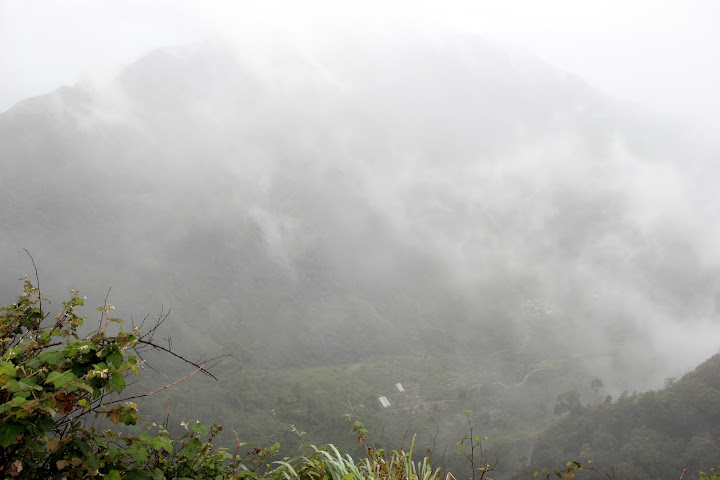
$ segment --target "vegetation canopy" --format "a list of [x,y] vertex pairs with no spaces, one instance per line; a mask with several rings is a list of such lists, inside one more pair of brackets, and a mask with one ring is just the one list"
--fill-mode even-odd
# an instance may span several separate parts
[[[23,280],[23,292],[15,303],[0,308],[0,472],[4,478],[85,478],[126,479],[204,478],[220,479],[249,478],[328,478],[349,480],[353,478],[395,478],[433,480],[441,477],[441,470],[431,468],[428,458],[416,463],[412,459],[412,446],[409,452],[375,449],[366,443],[364,426],[355,417],[351,431],[366,448],[367,458],[357,462],[331,445],[319,447],[305,444],[306,455],[271,462],[279,453],[279,443],[263,449],[236,440],[235,453],[215,447],[212,442],[224,429],[214,423],[210,428],[182,423],[186,433],[177,438],[169,438],[167,425],[147,424],[145,431],[135,436],[110,429],[100,430],[101,423],[135,425],[140,417],[136,403],[131,400],[150,395],[175,384],[181,380],[146,394],[118,398],[126,388],[128,379],[138,375],[145,369],[143,351],[159,349],[195,366],[195,371],[213,375],[205,369],[214,359],[198,364],[153,341],[154,334],[167,316],[161,316],[146,333],[139,327],[126,328],[123,320],[109,316],[114,308],[109,304],[99,307],[100,323],[85,336],[80,333],[88,318],[77,313],[86,301],[73,289],[69,299],[62,302],[61,312],[52,318],[45,312],[40,290],[26,276]],[[110,333],[113,325],[118,325],[116,333]],[[302,440],[303,432],[295,430]]]
[[[114,309],[107,301],[97,309],[100,319],[95,329],[86,326],[87,318],[78,313],[86,299],[73,289],[54,318],[46,312],[47,301],[28,275],[23,280],[23,291],[14,304],[0,307],[0,472],[3,478],[44,479],[48,478],[163,479],[235,479],[240,478],[350,480],[355,478],[425,480],[457,478],[443,469],[433,468],[428,457],[413,462],[414,435],[408,451],[379,449],[367,441],[368,432],[351,407],[347,419],[366,457],[358,461],[329,444],[319,447],[304,442],[303,433],[293,427],[304,448],[304,455],[279,459],[280,443],[261,449],[235,438],[234,448],[218,448],[212,441],[223,432],[223,426],[181,423],[184,430],[179,437],[171,438],[168,429],[169,416],[162,425],[151,423],[122,432],[122,426],[135,426],[140,418],[135,400],[163,391],[199,372],[215,378],[208,370],[219,360],[192,361],[173,351],[171,345],[160,345],[153,339],[168,314],[160,314],[144,332],[144,324],[127,326],[123,320],[111,316]],[[643,471],[678,471],[683,462],[703,479],[717,480],[717,473],[704,474],[693,467],[714,464],[716,445],[709,433],[691,438],[686,453],[673,462],[645,465],[644,455],[661,443],[645,440],[639,450],[624,446],[631,458],[612,456],[595,444],[582,444],[582,453],[569,448],[548,455],[545,437],[557,432],[575,446],[581,422],[590,426],[594,417],[611,411],[611,407],[640,410],[649,402],[684,392],[693,398],[698,396],[692,388],[695,383],[704,388],[696,420],[685,414],[685,423],[717,424],[717,391],[707,389],[718,384],[713,364],[720,362],[720,355],[660,393],[649,392],[636,401],[626,400],[583,407],[575,390],[558,395],[555,415],[570,412],[540,437],[534,462],[555,463],[559,457],[576,458],[586,456],[589,450],[618,466],[619,478],[643,478]],[[132,379],[147,369],[146,352],[157,350],[193,367],[193,372],[180,379],[147,393],[121,396]],[[457,443],[457,456],[466,458],[470,467],[469,479],[483,479],[496,468],[499,450],[490,450],[482,443],[488,438],[475,433],[470,409],[465,411],[469,433]],[[584,470],[608,480],[615,479],[615,468],[598,469],[590,462],[569,461],[564,467],[542,472],[545,477],[573,478]],[[626,421],[633,440],[640,431],[653,433],[648,426],[635,429]],[[532,466],[516,471],[514,478],[530,477]],[[596,397],[602,383],[598,378],[592,382]],[[646,425],[654,424],[642,415],[634,414],[628,417],[643,419]],[[675,449],[684,445],[682,435],[674,441]],[[603,433],[603,428],[596,427],[591,439]],[[600,425],[615,425],[606,418]],[[560,449],[558,439],[550,444]]]

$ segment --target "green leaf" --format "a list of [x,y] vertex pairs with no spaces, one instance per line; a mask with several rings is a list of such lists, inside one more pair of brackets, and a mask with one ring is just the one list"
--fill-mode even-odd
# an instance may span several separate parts
[[86,391],[91,394],[95,392],[94,391],[93,387],[88,384],[83,380],[79,380],[75,382],[68,386],[67,391],[68,392],[77,391],[75,390],[81,389]]
[[354,478],[356,473],[350,472],[341,479],[344,480],[350,480]]
[[41,431],[46,432],[47,432],[57,427],[57,424],[48,416],[42,415],[37,425]]
[[105,362],[101,362],[94,365],[93,366],[94,369],[98,371],[108,370],[109,368],[109,367]]
[[26,364],[31,368],[37,368],[44,364],[56,366],[64,357],[64,350],[53,350],[51,351],[46,351],[37,356],[36,358]]
[[47,412],[49,415],[54,416],[57,414],[57,411],[52,407],[48,405],[43,405],[45,406],[40,406],[40,409],[43,411]]
[[156,437],[151,440],[150,444],[155,450],[159,450],[163,449],[168,452],[173,452],[173,447],[172,443],[168,438],[164,437]]
[[12,392],[17,392],[23,389],[21,385],[19,384],[17,380],[13,379],[9,379],[9,380],[5,382],[4,386],[2,388],[9,392],[14,393]]
[[122,480],[122,478],[117,470],[111,470],[111,471],[105,474],[103,478],[105,479],[103,480]]
[[120,348],[124,348],[126,346],[130,343],[130,336],[128,333],[124,332],[120,332],[115,338],[115,342]]
[[193,438],[180,450],[180,454],[190,458],[192,458],[198,455],[202,448],[202,443],[197,438]]
[[6,375],[10,377],[16,377],[17,373],[16,367],[10,362],[0,362],[0,376]]
[[[72,443],[81,453],[82,451],[82,455],[86,455],[91,449],[90,445],[84,440],[79,438],[75,438]],[[75,428],[79,428],[79,426],[77,427],[73,427]],[[78,423],[80,422],[76,422],[76,424]]]
[[[132,470],[124,472],[124,474],[125,480],[145,480],[147,479],[149,474],[147,472],[140,470]],[[161,479],[164,477],[160,477]]]
[[94,470],[99,468],[100,467],[101,457],[97,455],[86,455],[84,459],[88,462],[88,464],[89,468]]
[[30,389],[38,391],[42,391],[43,389],[42,387],[37,385],[35,379],[30,377],[19,379],[18,383],[24,387],[26,389]]
[[120,351],[115,351],[106,356],[106,361],[109,363],[117,367],[118,366],[122,363],[123,359],[123,355]]
[[139,416],[138,411],[132,408],[127,407],[121,409],[119,413],[119,419],[126,425],[135,425]]
[[165,478],[164,474],[162,470],[158,468],[149,471],[148,474],[151,477],[155,480],[162,480]]
[[12,422],[7,422],[0,424],[0,447],[6,448],[10,446],[15,441],[18,434],[22,434],[25,430],[24,426],[20,424]]
[[93,341],[87,340],[83,340],[81,341],[76,341],[66,346],[64,350],[64,356],[67,358],[77,357],[79,355],[85,354],[92,350],[92,351],[96,351],[98,347]]
[[120,393],[125,389],[126,385],[123,375],[119,372],[113,372],[110,377],[109,385],[115,392]]
[[77,379],[77,378],[71,371],[67,371],[62,373],[58,372],[51,372],[47,377],[44,383],[52,382],[54,387],[58,390],[67,384]]
[[90,340],[81,340],[74,343],[80,347],[86,346],[88,347],[92,350],[97,351],[98,347],[96,343]]
[[195,424],[190,427],[193,432],[198,433],[202,435],[206,435],[208,432],[206,428],[201,423],[197,423]]
[[98,332],[90,337],[90,340],[96,344],[101,342],[105,337],[104,333],[102,332]]
[[133,459],[137,464],[141,464],[150,456],[150,451],[142,446],[138,444],[133,444],[127,447],[126,451]]
[[124,454],[125,450],[120,448],[109,448],[106,452],[106,456],[109,460],[114,462],[118,457]]

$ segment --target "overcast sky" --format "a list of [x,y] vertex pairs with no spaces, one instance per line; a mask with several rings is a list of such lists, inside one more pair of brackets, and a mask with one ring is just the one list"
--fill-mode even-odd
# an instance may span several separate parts
[[264,27],[272,23],[276,28],[292,30],[302,23],[306,30],[348,18],[361,22],[437,24],[474,32],[521,47],[550,63],[581,76],[590,84],[608,93],[704,124],[715,122],[713,113],[720,109],[720,53],[720,2],[713,0],[494,0],[436,0],[340,2],[304,1],[286,1],[94,0],[60,0],[54,1],[0,0],[0,112],[24,98],[46,93],[63,84],[73,84],[87,75],[110,74],[154,47],[195,42],[211,36],[231,35],[238,31]]

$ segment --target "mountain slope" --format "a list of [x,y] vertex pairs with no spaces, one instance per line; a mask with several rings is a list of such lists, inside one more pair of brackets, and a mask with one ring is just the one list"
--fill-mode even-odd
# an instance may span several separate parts
[[[558,391],[587,389],[590,378],[602,377],[610,392],[653,387],[714,351],[718,258],[713,241],[718,227],[710,220],[719,206],[714,194],[715,152],[693,141],[681,128],[594,92],[578,79],[532,59],[502,51],[476,37],[411,35],[392,42],[344,36],[315,49],[292,45],[248,47],[242,51],[208,45],[155,51],[127,68],[110,85],[63,87],[44,97],[25,100],[0,116],[0,143],[5,166],[0,181],[2,268],[20,277],[29,269],[23,247],[32,253],[40,268],[43,288],[77,288],[90,298],[104,298],[109,286],[119,316],[140,318],[164,305],[173,307],[168,334],[176,348],[199,354],[233,352],[220,373],[234,380],[204,390],[183,386],[172,403],[205,405],[205,413],[245,411],[224,423],[249,427],[253,415],[274,426],[309,417],[318,436],[333,422],[319,412],[340,412],[347,400],[372,401],[397,382],[416,381],[428,409],[419,423],[432,438],[432,424],[458,426],[464,409],[475,409],[487,428],[503,432],[519,452],[548,420]],[[350,379],[356,370],[371,372],[362,392],[344,383],[315,385],[332,365]],[[413,413],[403,410],[391,419],[371,415],[403,432]],[[299,405],[286,403],[294,390],[323,392],[323,396],[297,395]],[[1,286],[13,298],[12,274]]]
[[531,461],[531,466],[517,473],[517,478],[523,478],[534,469],[563,464],[569,459],[585,462],[592,460],[600,471],[609,471],[613,468],[618,476],[624,478],[646,478],[650,475],[665,479],[690,467],[694,472],[708,471],[720,464],[717,432],[715,427],[720,419],[720,355],[715,355],[678,381],[668,378],[666,389],[631,395],[623,394],[614,402],[609,398],[599,405],[579,409],[557,421],[539,436]]
[[206,46],[156,51],[125,70],[113,84],[100,89],[65,87],[48,96],[26,101],[0,116],[0,133],[7,170],[2,180],[3,224],[13,227],[3,241],[6,251],[26,247],[42,257],[47,271],[85,272],[76,262],[99,266],[87,285],[112,283],[121,298],[138,298],[126,278],[148,277],[142,288],[184,313],[177,300],[190,290],[184,278],[219,302],[239,294],[233,308],[262,297],[268,289],[242,287],[258,276],[289,295],[293,289],[365,292],[371,304],[391,302],[403,290],[463,292],[462,308],[474,310],[489,299],[472,300],[489,285],[510,281],[499,296],[502,310],[533,297],[559,306],[572,330],[592,322],[604,347],[616,334],[645,330],[644,318],[665,326],[681,317],[701,320],[714,312],[716,256],[696,233],[712,226],[687,218],[688,207],[700,217],[712,211],[717,203],[702,186],[708,169],[702,149],[592,90],[578,80],[532,60],[504,53],[474,37],[425,38],[416,35],[377,51],[352,41],[312,53],[287,48],[268,51],[263,69],[225,50]]

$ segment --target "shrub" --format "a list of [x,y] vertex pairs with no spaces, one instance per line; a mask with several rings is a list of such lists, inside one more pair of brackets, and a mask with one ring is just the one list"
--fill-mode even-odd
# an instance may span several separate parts
[[[223,429],[215,424],[208,430],[201,425],[191,426],[185,435],[173,440],[169,439],[165,428],[152,424],[139,436],[125,436],[117,432],[97,429],[103,419],[116,424],[135,425],[139,418],[137,407],[131,400],[138,397],[116,398],[126,387],[126,377],[140,374],[142,363],[140,349],[160,347],[153,343],[152,337],[162,319],[145,335],[137,327],[125,329],[123,321],[110,316],[113,307],[109,304],[99,308],[100,322],[97,328],[82,336],[78,333],[87,319],[77,313],[85,300],[75,291],[71,291],[59,314],[52,318],[45,312],[40,291],[26,276],[23,282],[23,292],[15,303],[0,308],[0,471],[5,477],[30,478],[178,478],[201,473],[202,478],[213,478],[227,471],[225,462],[230,456],[226,451],[213,449],[211,441]],[[120,325],[116,334],[109,333],[113,324]],[[189,362],[196,366],[196,371],[205,371],[204,366]],[[205,435],[209,437],[204,443],[200,438]]]

